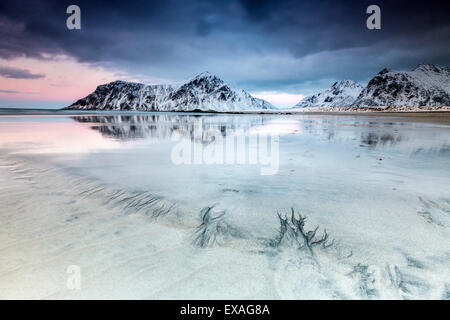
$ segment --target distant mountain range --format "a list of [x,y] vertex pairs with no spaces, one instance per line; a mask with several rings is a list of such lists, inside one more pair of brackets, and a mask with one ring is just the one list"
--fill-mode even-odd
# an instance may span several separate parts
[[331,88],[322,92],[306,97],[295,106],[298,108],[325,107],[372,107],[389,106],[398,107],[402,106],[415,107],[429,107],[450,106],[450,67],[440,67],[429,64],[422,64],[411,71],[393,71],[384,69],[371,79],[365,88],[351,80],[346,80],[334,83]]
[[[253,97],[244,90],[232,88],[219,78],[205,71],[192,79],[180,85],[149,85],[118,80],[110,83],[98,86],[94,92],[74,103],[65,109],[84,110],[115,110],[156,111],[201,111],[230,112],[276,110],[274,106],[267,101]],[[345,80],[334,83],[330,89],[306,97],[293,108],[307,109],[314,108],[328,108],[363,109],[381,107],[432,107],[450,106],[450,67],[440,67],[429,64],[422,64],[411,71],[393,71],[384,69],[371,79],[366,87],[351,80]]]
[[233,89],[220,79],[208,72],[204,72],[183,84],[179,85],[147,85],[139,83],[120,81],[116,81],[106,84],[98,86],[95,91],[84,98],[77,101],[65,109],[88,110],[124,110],[147,111],[215,111],[220,112],[271,109],[276,109],[273,105],[261,99],[255,98],[245,91],[240,89]]

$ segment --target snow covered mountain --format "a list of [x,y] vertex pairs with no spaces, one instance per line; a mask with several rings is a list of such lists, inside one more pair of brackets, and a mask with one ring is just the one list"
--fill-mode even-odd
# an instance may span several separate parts
[[360,94],[364,87],[357,83],[351,80],[342,80],[342,81],[334,83],[331,88],[319,93],[312,95],[306,97],[299,102],[296,106],[301,108],[314,107],[332,107],[347,106],[352,105]]
[[198,75],[189,81],[181,85],[150,85],[121,81],[116,81],[106,84],[98,86],[95,91],[84,98],[77,101],[65,109],[88,110],[129,110],[152,111],[193,111],[197,110],[206,111],[235,111],[269,109],[274,109],[275,107],[269,103],[261,99],[254,98],[250,94],[243,90],[230,88],[226,83],[217,77],[207,72]]
[[408,106],[412,107],[427,106],[450,106],[450,67],[440,67],[429,64],[421,64],[412,71],[392,71],[385,69],[380,72],[369,82],[367,86],[361,93],[353,105],[358,107],[393,106]]

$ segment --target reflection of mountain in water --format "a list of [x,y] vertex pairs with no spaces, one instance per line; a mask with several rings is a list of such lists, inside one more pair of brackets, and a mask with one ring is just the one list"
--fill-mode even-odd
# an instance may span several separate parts
[[386,149],[394,147],[410,153],[433,152],[445,153],[450,152],[450,144],[447,142],[450,141],[450,134],[449,130],[440,130],[436,131],[432,130],[414,130],[414,127],[399,131],[397,126],[393,126],[388,128],[373,128],[369,131],[365,132],[361,132],[360,139],[361,145],[363,145],[370,149]]
[[261,116],[248,117],[242,118],[238,117],[216,116],[180,115],[173,115],[155,114],[153,115],[123,115],[93,116],[76,116],[72,118],[79,122],[88,123],[92,123],[91,129],[97,130],[104,136],[110,138],[118,139],[123,141],[149,138],[166,139],[170,139],[175,132],[184,136],[187,138],[194,137],[194,131],[196,131],[204,136],[205,132],[212,129],[221,131],[222,136],[226,136],[227,132],[233,132],[237,130],[241,130],[247,134],[251,127],[262,126],[266,123],[268,119]]
[[444,126],[417,122],[389,121],[375,121],[367,119],[343,118],[342,116],[334,117],[332,116],[313,119],[308,116],[301,120],[301,133],[316,136],[334,143],[344,143],[352,141],[361,147],[365,147],[369,149],[383,149],[396,148],[408,153],[432,152],[445,153],[450,152],[450,132],[449,128]]
[[[247,135],[260,132],[260,128],[267,128],[263,132],[270,135],[296,134],[304,138],[314,136],[335,143],[345,143],[351,142],[370,149],[386,149],[394,147],[410,153],[424,152],[450,152],[450,130],[446,127],[437,127],[433,125],[425,125],[421,123],[374,121],[373,120],[337,117],[312,117],[308,116],[296,117],[283,117],[268,115],[237,116],[231,115],[152,114],[151,114],[141,115],[111,115],[73,116],[75,121],[91,124],[91,128],[98,131],[107,138],[125,141],[140,139],[170,139],[175,132],[187,139],[205,143],[209,143],[210,130],[219,131],[224,138],[227,134],[237,133]],[[295,130],[290,129],[295,122]]]
[[375,147],[379,145],[383,146],[388,145],[394,145],[402,141],[402,136],[397,134],[390,133],[381,133],[381,134],[374,132],[367,132],[369,133],[364,133],[361,138],[361,142],[369,146],[370,147]]

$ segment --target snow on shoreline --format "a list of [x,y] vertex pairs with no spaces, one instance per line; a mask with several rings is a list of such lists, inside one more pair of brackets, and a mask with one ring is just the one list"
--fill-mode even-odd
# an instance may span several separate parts
[[209,113],[234,114],[279,114],[283,115],[317,113],[340,113],[344,114],[349,113],[359,113],[363,114],[368,113],[396,113],[400,112],[409,113],[419,113],[442,112],[450,112],[450,106],[432,107],[422,106],[424,107],[397,106],[361,107],[353,107],[347,106],[337,107],[322,106],[318,107],[313,107],[295,108],[283,109],[261,110],[224,111],[222,112],[206,112]]
[[324,106],[322,107],[318,107],[298,108],[292,109],[289,111],[300,112],[298,113],[309,112],[364,112],[418,112],[435,112],[450,111],[450,106],[442,106],[436,107],[424,106],[420,107],[406,106],[390,106],[368,107],[328,107]]

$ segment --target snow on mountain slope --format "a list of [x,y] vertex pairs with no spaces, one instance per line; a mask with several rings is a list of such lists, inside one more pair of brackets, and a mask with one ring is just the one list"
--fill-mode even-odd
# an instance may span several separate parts
[[116,81],[106,84],[98,86],[94,92],[84,98],[77,101],[66,109],[89,110],[109,110],[174,111],[192,111],[196,110],[207,111],[235,111],[269,109],[274,109],[273,105],[261,99],[254,98],[250,94],[243,90],[230,88],[227,84],[217,77],[207,72],[198,75],[189,81],[179,86],[167,85],[147,85],[136,83],[121,81]]
[[429,64],[421,64],[412,71],[392,71],[384,69],[368,83],[367,87],[362,92],[353,105],[359,107],[390,106],[408,106],[412,107],[427,106],[450,106],[450,67],[440,67]]
[[306,97],[297,104],[296,107],[304,108],[309,107],[322,107],[320,106],[330,107],[347,106],[352,105],[363,89],[364,87],[357,83],[351,80],[342,80],[342,81],[334,83],[331,88],[319,93],[312,95]]

